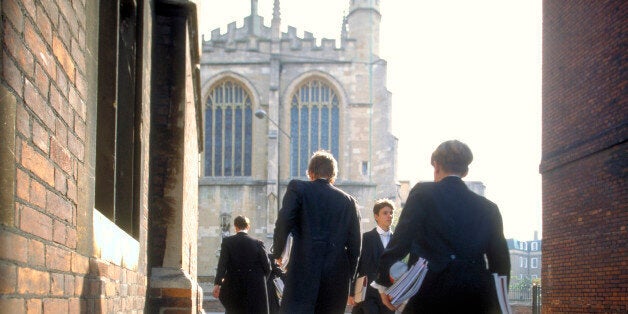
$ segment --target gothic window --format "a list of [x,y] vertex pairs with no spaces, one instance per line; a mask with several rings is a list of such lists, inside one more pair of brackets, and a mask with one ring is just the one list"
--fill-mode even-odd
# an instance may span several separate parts
[[319,80],[314,79],[306,82],[299,86],[291,97],[290,110],[291,157],[290,172],[292,177],[299,177],[304,176],[312,153],[322,149],[330,151],[337,160],[339,156],[339,103],[337,94],[329,85]]
[[239,82],[231,79],[226,79],[214,86],[210,91],[205,110],[205,176],[251,176],[252,147],[252,114],[251,97]]

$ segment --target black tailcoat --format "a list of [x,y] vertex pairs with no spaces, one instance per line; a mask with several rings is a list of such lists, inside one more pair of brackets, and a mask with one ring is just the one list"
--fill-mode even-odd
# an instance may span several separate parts
[[[356,277],[366,276],[369,283],[376,278],[379,261],[380,257],[384,251],[384,248],[379,234],[375,228],[363,234],[362,247]],[[383,313],[395,313],[384,306],[378,291],[368,285],[365,300],[357,305],[355,307],[354,313],[376,314]],[[354,295],[354,282],[351,283],[351,295]]]
[[282,313],[343,313],[349,293],[349,283],[356,271],[360,248],[361,239],[359,215],[353,198],[323,179],[311,181],[292,180],[289,184],[275,225],[273,251],[275,258],[282,255],[289,232],[294,238],[285,283],[285,289],[281,306]]
[[510,270],[509,252],[503,233],[503,223],[498,207],[487,199],[472,192],[459,177],[449,176],[438,182],[418,183],[411,191],[390,242],[380,260],[377,282],[385,286],[390,286],[389,268],[396,261],[403,258],[409,251],[413,257],[420,256],[428,261],[428,272],[420,290],[409,302],[403,313],[493,313],[497,305],[494,285],[491,273],[509,276]]
[[268,301],[266,285],[266,279],[271,270],[268,258],[262,241],[253,238],[244,232],[240,232],[235,235],[222,239],[221,250],[216,274],[215,283],[221,285],[219,298],[228,313],[268,313]]

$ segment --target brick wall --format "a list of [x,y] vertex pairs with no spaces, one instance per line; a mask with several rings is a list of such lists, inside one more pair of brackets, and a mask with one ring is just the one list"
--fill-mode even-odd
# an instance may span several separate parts
[[628,26],[625,17],[628,12],[628,3],[619,1],[544,1],[543,60],[543,157],[541,167],[543,178],[543,259],[542,272],[544,313],[625,313],[628,309],[628,274],[625,270],[628,257],[628,201],[625,184],[628,157],[626,144],[627,130],[625,33]]
[[131,312],[143,309],[147,282],[145,271],[129,269],[98,258],[92,247],[91,221],[93,185],[88,185],[93,174],[91,159],[94,152],[90,147],[91,135],[96,125],[89,112],[93,109],[94,89],[91,79],[96,49],[89,43],[97,33],[97,23],[86,24],[95,11],[94,1],[77,0],[43,1],[6,0],[1,3],[2,25],[2,66],[0,88],[3,96],[0,105],[5,111],[1,118],[3,135],[2,150],[11,151],[11,160],[3,159],[2,177],[3,200],[11,199],[9,206],[2,205],[0,227],[0,308],[3,313],[27,313]]

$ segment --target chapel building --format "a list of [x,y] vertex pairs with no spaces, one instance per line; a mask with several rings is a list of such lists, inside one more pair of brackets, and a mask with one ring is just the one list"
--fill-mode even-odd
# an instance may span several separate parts
[[291,179],[307,180],[306,169],[312,153],[321,149],[330,151],[338,161],[339,172],[335,185],[356,197],[362,217],[362,231],[375,227],[372,211],[374,200],[386,197],[400,203],[396,178],[397,158],[397,138],[391,133],[392,119],[391,93],[386,88],[387,62],[379,57],[379,28],[381,17],[378,0],[351,0],[344,21],[338,21],[341,42],[324,38],[319,40],[307,30],[301,38],[294,27],[288,26],[287,32],[281,32],[280,6],[278,0],[274,0],[273,15],[270,28],[257,13],[257,0],[252,0],[250,16],[245,17],[241,28],[234,21],[228,25],[226,32],[216,29],[211,32],[211,38],[204,37],[202,42],[201,75],[205,150],[201,157],[201,175],[199,181],[199,282],[207,281],[206,291],[211,291],[211,281],[215,273],[222,237],[234,232],[231,222],[236,215],[243,214],[252,219],[251,235],[264,241],[270,251],[274,225],[285,189]]

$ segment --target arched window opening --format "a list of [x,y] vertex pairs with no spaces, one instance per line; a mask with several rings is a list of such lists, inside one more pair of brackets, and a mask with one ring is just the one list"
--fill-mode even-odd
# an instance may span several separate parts
[[313,152],[320,150],[329,150],[337,160],[339,156],[339,103],[337,94],[330,86],[321,80],[313,79],[300,85],[291,97],[290,106],[291,159],[290,172],[292,177],[301,177],[305,176],[309,159]]
[[217,84],[211,89],[206,103],[205,114],[205,175],[214,177],[223,176],[251,176],[252,145],[252,108],[250,95],[243,87],[241,83],[231,79],[226,79]]

